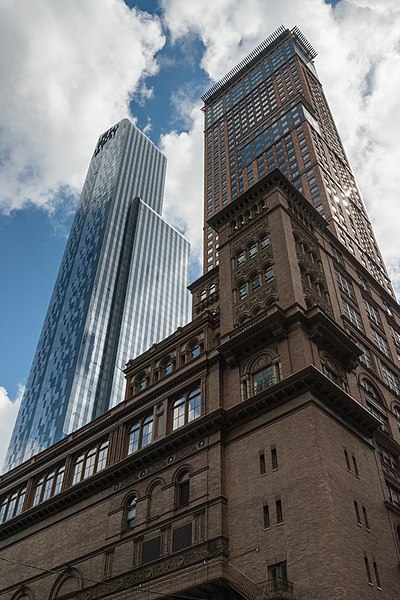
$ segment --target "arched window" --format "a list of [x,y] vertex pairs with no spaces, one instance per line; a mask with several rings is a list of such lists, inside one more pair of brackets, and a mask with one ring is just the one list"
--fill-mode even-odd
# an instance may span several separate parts
[[327,377],[334,383],[339,386],[343,389],[347,391],[348,387],[346,377],[344,372],[338,364],[334,361],[327,355],[324,352],[321,356],[321,360],[322,370],[326,377]]
[[400,420],[400,405],[394,404],[393,407],[393,412],[397,419]]
[[189,356],[189,359],[193,359],[200,355],[201,349],[199,342],[197,340],[193,340],[193,341],[189,343],[187,347],[187,351]]
[[109,442],[106,440],[96,446],[89,449],[84,453],[80,454],[75,460],[72,485],[76,484],[85,479],[102,470],[106,467],[107,462]]
[[364,378],[363,377],[360,384],[363,389],[375,400],[380,403],[382,403],[382,401],[379,393],[376,388],[368,379]]
[[216,284],[214,283],[210,285],[209,291],[210,295],[214,294],[216,291]]
[[178,397],[172,404],[172,428],[174,430],[197,418],[201,415],[201,388],[197,386]]
[[247,297],[248,293],[248,285],[246,281],[243,281],[238,284],[238,299],[241,300]]
[[62,466],[46,475],[39,478],[35,484],[34,493],[34,498],[32,504],[34,507],[38,504],[59,493],[61,489],[64,477],[65,468],[63,464]]
[[170,356],[166,356],[161,363],[161,368],[163,377],[164,376],[166,376],[172,373],[173,367],[174,367],[172,358]]
[[242,250],[240,250],[236,255],[236,266],[240,267],[241,266],[245,263],[246,258],[245,256],[245,252]]
[[249,246],[248,251],[250,260],[251,259],[255,257],[258,253],[257,243],[253,243]]
[[268,354],[263,354],[254,360],[254,361],[250,367],[248,373],[242,381],[242,396],[245,398],[252,396],[275,384],[280,378],[280,369],[278,357],[273,358]]
[[149,414],[143,419],[132,424],[129,429],[128,446],[128,455],[133,453],[151,443],[153,435],[153,415]]
[[178,508],[183,507],[189,505],[190,499],[190,485],[189,474],[186,470],[185,472],[181,473],[177,479],[176,490],[176,507]]
[[270,245],[270,237],[268,233],[265,233],[261,236],[260,241],[261,249],[262,251],[267,249]]
[[274,278],[274,269],[273,265],[269,265],[265,267],[264,272],[264,278],[266,283],[270,283]]
[[251,282],[251,288],[252,292],[256,292],[261,286],[261,278],[259,273],[256,273],[252,275],[250,280]]
[[137,496],[133,495],[128,498],[126,505],[126,530],[130,530],[134,528],[136,520],[137,508]]
[[253,393],[256,394],[267,388],[275,383],[275,378],[273,365],[268,365],[268,366],[253,374],[252,380],[253,384]]
[[139,392],[144,390],[148,385],[148,378],[146,372],[142,372],[140,373],[139,373],[136,379],[136,391]]
[[6,522],[12,518],[18,516],[22,511],[25,499],[26,493],[26,485],[3,498],[0,504],[0,523]]
[[202,301],[206,299],[207,296],[207,292],[204,288],[200,293],[200,300]]

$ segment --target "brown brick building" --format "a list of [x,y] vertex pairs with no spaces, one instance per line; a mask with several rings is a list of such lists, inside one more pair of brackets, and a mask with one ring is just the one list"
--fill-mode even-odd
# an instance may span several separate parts
[[190,286],[193,297],[193,321],[127,365],[126,402],[0,478],[0,600],[68,600],[178,598],[189,600],[243,599],[346,600],[374,599],[397,600],[400,596],[400,388],[398,363],[400,352],[400,310],[389,285],[379,280],[340,237],[333,218],[322,212],[276,167],[211,215],[208,222],[218,240],[218,264]]

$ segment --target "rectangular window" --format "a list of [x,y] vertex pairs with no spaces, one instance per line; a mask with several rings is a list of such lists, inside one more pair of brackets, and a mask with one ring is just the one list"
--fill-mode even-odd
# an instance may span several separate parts
[[351,471],[351,469],[348,453],[345,449],[344,451],[345,459],[346,460],[346,464],[348,471]]
[[359,477],[359,473],[356,458],[354,454],[352,456],[352,460],[355,474],[358,478]]
[[340,290],[348,296],[353,299],[355,299],[354,290],[353,286],[350,280],[349,280],[338,271],[335,270],[336,279],[339,286]]
[[283,523],[283,515],[282,502],[281,500],[277,500],[276,503],[276,514],[277,524],[279,524]]
[[365,525],[367,530],[370,530],[368,518],[366,509],[363,505],[362,509]]
[[381,326],[381,321],[378,309],[371,303],[365,298],[363,298],[365,308],[368,316],[370,320],[374,323],[379,326]]
[[263,508],[263,521],[264,529],[270,528],[270,520],[269,509],[268,505],[264,505]]
[[262,453],[259,456],[260,475],[265,475],[266,473],[266,466],[265,455],[266,454]]
[[391,355],[389,347],[387,340],[374,329],[372,329],[372,337],[375,343],[384,354],[390,358],[391,358]]
[[272,469],[274,470],[278,469],[278,465],[277,452],[276,448],[272,448],[271,451],[271,455]]
[[344,314],[347,319],[354,325],[359,329],[364,332],[364,329],[362,321],[360,314],[357,309],[356,309],[346,301],[347,300],[342,299],[343,305]]
[[364,557],[364,561],[367,575],[368,583],[372,584],[372,580],[370,568],[368,559],[365,555]]
[[189,523],[177,528],[172,531],[172,552],[178,551],[188,547],[192,545],[192,523]]
[[381,369],[383,378],[386,384],[388,385],[391,390],[400,395],[400,387],[399,380],[396,374],[392,372],[389,368],[387,368],[385,364],[381,362]]
[[392,504],[398,508],[400,508],[400,493],[398,489],[391,487],[393,486],[388,485],[388,490],[389,500]]
[[373,562],[373,565],[374,571],[377,587],[381,589],[381,585],[379,573],[378,569],[377,564],[374,560]]
[[358,525],[362,525],[361,520],[358,504],[355,500],[354,503],[355,512]]

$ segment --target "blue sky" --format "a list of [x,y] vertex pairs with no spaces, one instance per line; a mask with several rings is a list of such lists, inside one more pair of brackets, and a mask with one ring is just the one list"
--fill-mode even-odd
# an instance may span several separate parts
[[98,136],[114,123],[129,114],[169,158],[164,216],[185,233],[193,245],[192,278],[200,272],[202,205],[202,133],[201,94],[281,24],[290,27],[298,25],[319,53],[316,66],[366,202],[380,246],[397,286],[400,281],[400,249],[397,242],[400,214],[397,186],[392,174],[398,170],[400,127],[397,123],[400,106],[400,82],[392,75],[399,72],[400,13],[396,0],[342,0],[328,3],[321,0],[186,0],[135,1],[107,0],[103,2],[36,0],[34,4],[4,0],[0,7],[0,186],[0,450],[15,417],[14,401],[25,383],[62,255],[79,193]]

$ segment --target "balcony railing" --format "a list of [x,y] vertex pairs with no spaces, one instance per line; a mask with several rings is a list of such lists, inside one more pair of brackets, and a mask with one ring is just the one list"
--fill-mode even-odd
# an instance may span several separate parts
[[293,588],[293,584],[289,581],[285,579],[278,577],[267,581],[265,585],[263,597],[266,600],[294,600]]

